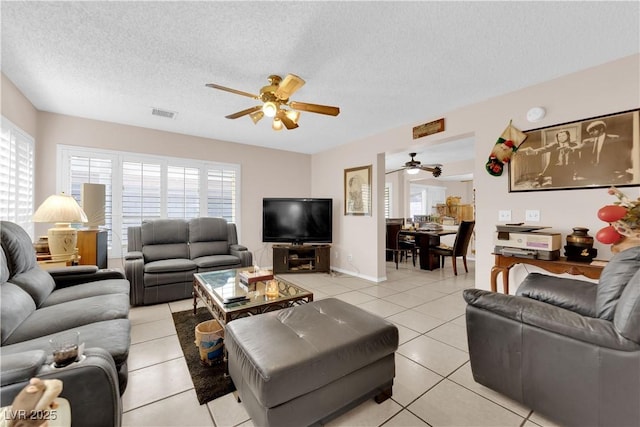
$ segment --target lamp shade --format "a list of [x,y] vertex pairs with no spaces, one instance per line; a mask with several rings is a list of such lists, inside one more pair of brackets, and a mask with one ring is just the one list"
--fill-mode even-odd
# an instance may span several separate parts
[[34,222],[43,222],[56,223],[55,227],[48,229],[48,238],[50,253],[53,260],[69,260],[75,257],[77,238],[77,231],[69,226],[70,223],[83,223],[88,221],[86,214],[72,196],[64,194],[57,195],[51,195],[43,202],[34,214],[32,218]]
[[33,215],[32,219],[34,222],[55,223],[83,223],[88,221],[87,217],[85,213],[73,197],[64,193],[49,196],[40,206]]
[[406,170],[406,173],[412,175],[418,174],[420,171],[420,169],[416,168],[411,168]]

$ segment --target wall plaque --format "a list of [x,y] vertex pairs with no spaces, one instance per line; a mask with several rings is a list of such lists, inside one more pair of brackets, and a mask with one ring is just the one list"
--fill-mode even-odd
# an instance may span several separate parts
[[444,117],[435,121],[430,122],[417,126],[413,128],[413,139],[417,139],[425,136],[430,135],[441,132],[445,130]]

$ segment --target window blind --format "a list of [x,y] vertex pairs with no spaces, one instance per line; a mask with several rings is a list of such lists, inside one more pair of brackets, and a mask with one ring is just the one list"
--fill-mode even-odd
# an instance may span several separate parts
[[0,219],[14,222],[26,230],[33,240],[34,234],[34,229],[31,217],[34,211],[34,139],[2,116],[2,125],[0,143]]

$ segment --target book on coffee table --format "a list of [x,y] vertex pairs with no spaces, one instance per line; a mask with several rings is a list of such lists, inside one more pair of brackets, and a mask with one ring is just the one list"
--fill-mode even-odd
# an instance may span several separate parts
[[273,279],[273,272],[269,270],[259,270],[255,271],[243,271],[239,272],[240,282],[249,285],[261,281],[265,281]]

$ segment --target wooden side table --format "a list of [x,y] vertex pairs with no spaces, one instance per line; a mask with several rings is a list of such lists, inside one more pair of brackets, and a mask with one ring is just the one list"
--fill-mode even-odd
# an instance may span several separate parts
[[559,274],[566,273],[574,275],[581,275],[593,279],[599,279],[602,270],[606,264],[606,261],[595,260],[591,263],[572,261],[568,261],[566,257],[562,257],[558,260],[547,260],[523,258],[495,254],[495,264],[491,270],[491,277],[490,281],[491,287],[491,291],[497,292],[497,278],[498,274],[502,274],[503,288],[503,294],[509,294],[509,272],[512,267],[517,264],[524,264],[533,265],[552,273]]

